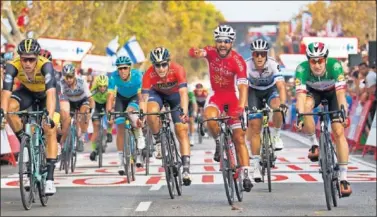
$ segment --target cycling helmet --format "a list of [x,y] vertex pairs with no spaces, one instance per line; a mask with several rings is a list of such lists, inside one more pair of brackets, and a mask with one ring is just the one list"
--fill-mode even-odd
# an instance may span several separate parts
[[250,50],[253,51],[269,51],[270,47],[268,42],[262,39],[258,39],[254,41],[253,41],[250,46]]
[[158,47],[154,49],[150,52],[150,60],[152,63],[153,64],[165,61],[169,61],[170,59],[170,53],[167,48],[162,47]]
[[116,66],[125,65],[130,65],[128,66],[132,65],[131,59],[129,57],[125,56],[121,56],[117,58],[116,61]]
[[46,58],[50,61],[52,61],[52,57],[51,53],[47,50],[43,49],[41,49],[39,55],[45,57]]
[[39,55],[41,49],[40,45],[36,40],[32,38],[27,38],[29,39],[25,39],[20,42],[17,48],[17,52],[19,55],[26,54],[32,54]]
[[75,74],[75,68],[73,64],[68,64],[64,66],[62,70],[62,75],[64,76],[71,75],[69,76],[74,76]]
[[201,83],[197,83],[195,87],[198,88],[203,88],[203,85]]
[[322,57],[327,58],[329,51],[327,47],[324,43],[320,42],[313,42],[308,45],[306,49],[306,55],[308,59],[311,58],[315,58]]
[[213,31],[215,40],[220,39],[229,39],[233,41],[235,39],[236,35],[235,31],[234,30],[231,26],[227,25],[220,25]]
[[108,77],[104,75],[100,75],[96,77],[95,80],[95,85],[98,86],[108,86]]

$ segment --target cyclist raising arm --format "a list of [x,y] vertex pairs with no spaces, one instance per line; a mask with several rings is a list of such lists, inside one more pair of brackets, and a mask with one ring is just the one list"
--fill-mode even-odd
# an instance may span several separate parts
[[[317,107],[320,103],[322,99],[326,99],[329,103],[329,111],[333,111],[338,110],[343,104],[347,115],[347,104],[345,94],[346,83],[343,70],[341,64],[336,60],[332,58],[328,58],[329,51],[324,43],[319,42],[315,42],[308,45],[306,53],[308,60],[301,63],[296,70],[296,82],[295,80],[297,101],[296,105],[298,114],[312,112],[313,108]],[[347,180],[347,169],[349,154],[348,146],[346,138],[344,134],[344,127],[348,127],[349,119],[341,120],[340,116],[335,114],[330,117],[331,121],[332,133],[334,134],[334,138],[338,155],[337,156],[340,169],[340,189],[342,196],[349,196],[352,192],[350,184]],[[297,130],[303,129],[313,144],[309,151],[308,158],[313,162],[318,161],[319,153],[319,144],[316,137],[315,132],[314,118],[311,116],[305,116],[298,121]]]
[[[229,122],[233,130],[233,138],[242,168],[243,184],[244,189],[249,192],[252,188],[252,184],[248,176],[249,170],[249,157],[248,150],[245,144],[245,133],[241,128],[241,124],[238,119],[243,113],[247,100],[248,82],[246,74],[246,64],[242,57],[236,52],[232,50],[233,41],[235,38],[235,33],[232,27],[225,25],[219,25],[214,31],[214,38],[216,41],[216,47],[208,46],[203,49],[191,48],[188,54],[192,57],[205,57],[209,64],[209,69],[211,86],[214,93],[209,99],[208,103],[205,108],[204,115],[206,119],[219,117],[223,111],[224,105],[229,105],[229,115],[235,118]],[[220,157],[220,145],[218,139],[220,129],[216,121],[209,121],[208,126],[209,130],[216,142],[216,151],[213,159],[219,163]],[[236,95],[235,80],[239,91],[239,100]]]

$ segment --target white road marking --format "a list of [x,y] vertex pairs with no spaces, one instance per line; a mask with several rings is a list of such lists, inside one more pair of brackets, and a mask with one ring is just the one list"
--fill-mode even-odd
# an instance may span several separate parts
[[158,191],[162,186],[162,184],[154,184],[156,185],[152,185],[152,187],[148,190],[153,191]]
[[144,202],[140,202],[135,211],[138,212],[143,212],[148,210],[152,202],[151,201],[148,201]]

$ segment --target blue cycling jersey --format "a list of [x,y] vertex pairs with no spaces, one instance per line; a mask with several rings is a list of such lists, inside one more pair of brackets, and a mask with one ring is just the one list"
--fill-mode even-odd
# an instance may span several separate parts
[[129,80],[125,81],[120,78],[119,73],[120,72],[116,71],[112,72],[109,77],[109,84],[108,89],[115,92],[115,91],[122,96],[128,98],[130,98],[141,92],[142,78],[142,73],[137,69],[131,69],[130,76]]

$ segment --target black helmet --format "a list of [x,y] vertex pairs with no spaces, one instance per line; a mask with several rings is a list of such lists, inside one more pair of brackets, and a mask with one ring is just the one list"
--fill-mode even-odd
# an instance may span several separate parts
[[25,39],[20,42],[17,48],[17,52],[19,55],[26,54],[32,54],[39,55],[41,48],[41,47],[37,41],[38,40],[31,38],[27,38],[29,39]]

